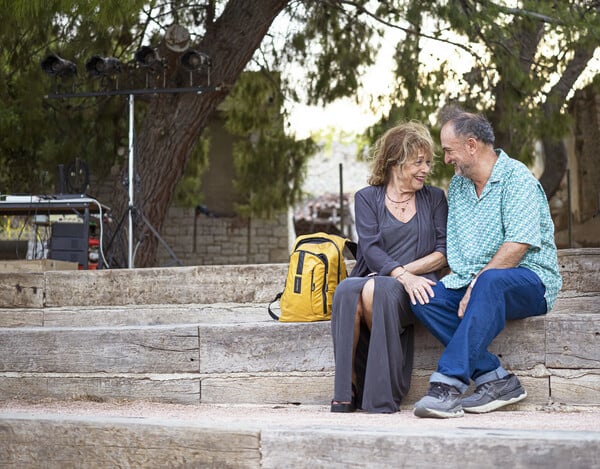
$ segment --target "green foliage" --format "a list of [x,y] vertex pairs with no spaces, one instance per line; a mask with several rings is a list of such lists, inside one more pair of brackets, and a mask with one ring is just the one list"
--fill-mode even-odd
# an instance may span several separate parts
[[281,97],[277,75],[256,72],[243,74],[222,107],[227,119],[226,128],[230,133],[239,138],[234,145],[234,162],[236,173],[234,187],[242,202],[236,207],[239,214],[268,217],[294,204],[301,195],[301,187],[305,172],[306,160],[317,149],[311,139],[297,141],[285,134],[281,109]]
[[[0,20],[3,25],[0,36],[3,46],[0,59],[0,98],[3,104],[0,114],[0,192],[34,193],[54,191],[58,165],[81,159],[88,163],[91,173],[100,179],[105,178],[115,162],[120,162],[127,147],[127,108],[125,98],[71,99],[53,99],[52,95],[71,92],[78,86],[84,73],[83,62],[93,54],[112,55],[124,52],[130,40],[129,28],[137,14],[136,6],[142,2],[100,2],[94,6],[94,2],[3,1],[0,5]],[[78,76],[75,80],[49,77],[42,72],[39,64],[50,51],[78,65]]]
[[[285,70],[292,63],[302,67],[306,81],[299,83],[273,72],[247,74],[236,85],[221,110],[226,114],[228,132],[239,139],[235,147],[236,188],[242,200],[239,210],[247,214],[269,214],[294,203],[299,197],[306,159],[315,148],[313,140],[295,141],[286,134],[282,100],[304,98],[309,104],[326,103],[341,97],[355,96],[361,87],[361,76],[374,61],[383,30],[405,31],[394,52],[396,83],[390,95],[374,99],[374,113],[385,107],[385,116],[366,133],[369,144],[397,121],[415,119],[431,124],[435,139],[439,133],[434,118],[441,105],[455,100],[469,108],[485,112],[492,120],[501,146],[524,161],[531,159],[533,142],[542,137],[562,138],[569,123],[565,111],[566,97],[572,86],[569,82],[569,62],[579,54],[597,48],[600,26],[597,2],[576,0],[507,2],[502,0],[390,1],[371,2],[367,0],[347,2],[306,0],[288,3],[289,27],[282,42],[267,36],[255,58],[262,57],[265,70]],[[195,39],[203,35],[206,20],[229,4],[225,1],[211,2],[120,0],[0,0],[1,44],[0,59],[0,192],[50,192],[57,165],[78,158],[86,160],[95,176],[107,178],[111,167],[123,164],[127,146],[127,101],[123,98],[64,100],[44,98],[45,94],[70,91],[83,81],[83,62],[93,54],[117,56],[125,63],[149,36],[157,40],[165,27],[175,21],[189,26]],[[194,205],[201,201],[200,178],[207,164],[208,141],[202,139],[197,143],[174,198],[180,203]],[[77,62],[80,74],[76,82],[52,80],[42,74],[38,63],[50,51]],[[428,50],[431,45],[451,51],[437,63]],[[145,118],[144,100],[136,100],[136,121]],[[457,66],[472,59],[473,67],[465,72]],[[443,165],[438,165],[437,179],[447,178]],[[564,78],[567,91],[552,88]]]
[[[399,120],[416,119],[434,124],[433,131],[437,133],[434,120],[438,109],[445,103],[458,102],[468,109],[486,113],[496,130],[497,144],[526,163],[532,162],[534,144],[542,138],[561,139],[569,129],[569,117],[565,111],[573,74],[581,72],[575,68],[568,69],[570,62],[584,51],[596,48],[600,30],[600,20],[597,2],[583,2],[576,0],[545,2],[534,0],[515,2],[484,0],[449,0],[445,2],[416,2],[388,6],[395,2],[383,2],[388,8],[379,10],[389,17],[392,13],[408,22],[408,32],[398,45],[396,57],[398,84],[391,97],[389,110],[380,122],[367,131],[371,142]],[[437,40],[438,47],[449,51],[437,68],[433,68],[421,47],[433,39]],[[472,61],[473,67],[465,72],[456,68],[465,61]],[[445,169],[438,167],[437,177],[446,178]],[[559,79],[563,88],[553,88]]]
[[353,8],[345,9],[333,2],[308,1],[301,29],[297,30],[290,40],[289,48],[296,54],[292,57],[302,64],[307,74],[307,99],[309,104],[326,103],[341,97],[349,96],[356,92],[360,85],[359,76],[365,67],[373,64],[375,51],[371,46],[370,41],[373,36],[373,29],[366,20],[362,7],[369,2],[365,0],[353,2]]

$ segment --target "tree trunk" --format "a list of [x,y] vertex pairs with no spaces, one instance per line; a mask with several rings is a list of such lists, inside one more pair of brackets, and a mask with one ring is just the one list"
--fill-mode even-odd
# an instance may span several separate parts
[[[287,0],[230,0],[222,14],[215,22],[207,26],[207,33],[194,48],[209,55],[212,60],[210,85],[217,85],[217,90],[199,94],[164,94],[150,98],[146,116],[136,136],[135,169],[136,180],[134,198],[135,213],[141,212],[152,226],[160,233],[177,184],[182,176],[187,162],[198,139],[212,114],[227,95],[260,44],[275,18],[287,5]],[[112,247],[112,257],[117,265],[123,267],[127,265],[127,239],[126,235],[128,203],[127,189],[120,185],[117,189],[113,203],[113,213],[116,220],[125,219]],[[155,265],[158,241],[138,215],[134,229],[134,242],[136,246],[135,267],[147,267]],[[189,86],[187,74],[179,70],[170,77],[181,87]],[[176,63],[178,55],[165,50],[169,64]],[[193,86],[202,86],[207,83],[203,82]]]
[[[559,113],[575,83],[593,56],[595,50],[595,46],[588,46],[576,50],[573,58],[568,64],[560,79],[549,92],[543,106],[544,116],[552,121],[554,114]],[[544,160],[544,170],[539,180],[549,200],[556,193],[564,176],[567,165],[567,152],[563,139],[564,135],[556,135],[552,136],[545,136],[542,141]]]
[[489,45],[490,50],[496,50],[496,54],[501,55],[512,54],[517,50],[517,54],[514,58],[521,73],[520,78],[514,76],[509,67],[505,68],[501,66],[507,59],[498,61],[498,69],[500,73],[500,79],[494,88],[495,106],[490,115],[490,121],[494,128],[496,142],[510,154],[519,150],[513,147],[523,144],[516,137],[513,122],[513,116],[518,113],[524,96],[523,81],[530,80],[531,68],[535,62],[534,58],[544,33],[544,26],[542,22],[536,22],[526,18],[519,18],[514,21],[514,26],[511,32],[511,36],[498,46]]

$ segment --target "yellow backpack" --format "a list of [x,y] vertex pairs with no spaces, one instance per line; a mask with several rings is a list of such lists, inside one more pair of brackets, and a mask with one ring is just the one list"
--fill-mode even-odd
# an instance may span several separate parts
[[[291,255],[284,288],[269,305],[268,310],[271,317],[282,322],[309,322],[327,320],[331,320],[332,303],[334,291],[338,284],[347,277],[346,265],[343,252],[346,245],[354,255],[356,243],[337,235],[320,232],[297,237]],[[280,304],[280,316],[275,315],[270,306],[279,300]]]

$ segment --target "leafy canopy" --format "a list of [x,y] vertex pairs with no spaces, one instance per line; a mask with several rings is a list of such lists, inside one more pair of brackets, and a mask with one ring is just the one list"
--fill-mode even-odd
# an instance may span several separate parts
[[[579,79],[597,47],[600,32],[599,3],[593,0],[523,1],[462,0],[426,1],[309,0],[289,2],[268,35],[257,42],[261,44],[247,68],[273,80],[272,87],[259,86],[250,79],[237,83],[226,106],[229,131],[240,138],[235,148],[236,184],[244,198],[238,209],[244,213],[269,213],[295,201],[300,194],[303,169],[314,146],[311,141],[295,141],[286,122],[285,101],[297,99],[320,105],[345,96],[358,96],[365,71],[375,62],[380,44],[392,37],[396,44],[393,59],[395,78],[390,95],[371,96],[372,110],[382,119],[366,132],[371,142],[399,120],[418,119],[436,127],[435,114],[445,103],[459,101],[469,108],[487,113],[495,127],[498,143],[514,156],[531,162],[534,142],[540,139],[560,139],[570,123],[565,112],[567,100],[575,87],[586,83]],[[0,187],[7,192],[33,192],[46,190],[56,165],[80,157],[90,162],[93,172],[104,177],[126,160],[126,100],[106,99],[59,102],[42,98],[51,87],[39,68],[39,61],[49,50],[79,62],[97,52],[128,60],[140,45],[157,41],[173,21],[188,27],[194,40],[203,36],[226,7],[236,1],[148,1],[0,0],[2,53],[0,69],[1,128],[0,141]],[[197,192],[209,142],[198,139],[177,199],[191,204],[200,200],[187,192]],[[146,118],[142,105],[135,119]],[[591,70],[588,81],[599,72]]]

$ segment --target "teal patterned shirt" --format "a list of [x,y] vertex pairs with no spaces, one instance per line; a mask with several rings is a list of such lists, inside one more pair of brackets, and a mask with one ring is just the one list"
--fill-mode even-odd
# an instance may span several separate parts
[[562,279],[559,272],[556,247],[554,241],[554,227],[545,193],[540,183],[523,163],[508,157],[504,151],[497,149],[498,159],[480,197],[477,197],[474,182],[458,174],[452,178],[448,191],[449,210],[447,232],[447,259],[452,272],[441,280],[447,288],[455,289],[467,286],[472,279],[491,259],[504,242],[517,242],[531,245],[518,266],[530,269],[538,275],[546,288],[545,295],[548,311],[552,308],[562,284]]

